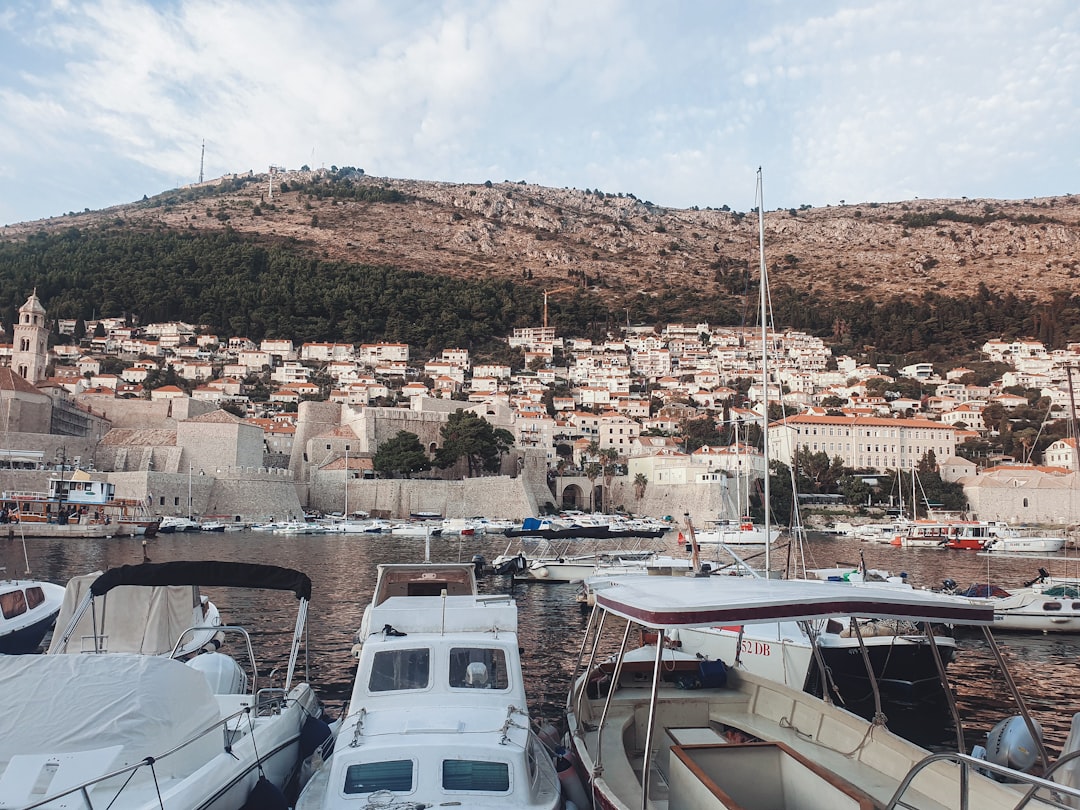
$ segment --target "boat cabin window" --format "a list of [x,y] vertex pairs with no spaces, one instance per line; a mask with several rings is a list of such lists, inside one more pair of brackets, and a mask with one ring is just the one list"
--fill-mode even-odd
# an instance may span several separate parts
[[1060,611],[1062,607],[1061,603],[1057,602],[1047,602],[1043,604],[1043,609],[1047,611]]
[[11,619],[23,614],[27,611],[27,603],[24,591],[20,588],[1,594],[0,595],[0,608],[5,619]]
[[452,648],[450,652],[449,683],[450,688],[478,688],[504,690],[509,686],[507,669],[504,651],[500,649],[486,648]]
[[372,664],[368,688],[370,692],[376,692],[425,689],[429,686],[430,650],[426,648],[420,649],[399,649],[376,652]]
[[45,601],[45,596],[43,590],[39,587],[26,588],[26,596],[28,608],[31,609],[35,608]]
[[444,760],[442,771],[442,786],[444,790],[455,791],[507,792],[509,788],[509,768],[508,763],[470,760]]
[[363,794],[383,790],[405,793],[413,791],[414,764],[412,760],[395,760],[390,761],[354,764],[347,767],[344,790],[345,794]]

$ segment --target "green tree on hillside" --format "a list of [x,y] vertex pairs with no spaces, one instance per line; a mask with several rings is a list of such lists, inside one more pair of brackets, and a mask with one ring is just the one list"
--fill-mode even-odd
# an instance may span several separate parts
[[404,430],[399,430],[396,436],[380,444],[373,459],[374,470],[392,475],[403,475],[406,479],[415,473],[432,469],[432,465],[417,435]]
[[495,428],[483,418],[473,413],[459,409],[451,414],[441,429],[442,446],[436,452],[435,465],[441,469],[452,467],[462,456],[467,460],[469,478],[481,471],[492,473],[498,472],[502,457],[514,444],[513,436],[505,429]]

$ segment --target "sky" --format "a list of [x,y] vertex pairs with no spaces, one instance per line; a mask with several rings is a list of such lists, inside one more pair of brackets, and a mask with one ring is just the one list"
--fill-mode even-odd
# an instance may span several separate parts
[[755,170],[763,168],[765,209],[933,198],[1027,198],[1080,192],[1080,4],[1070,0],[664,0],[96,0],[3,0],[0,4],[0,225],[128,203],[198,180],[202,159],[205,178],[278,167],[354,166],[376,176],[459,182],[515,181],[628,193],[667,207],[754,207]]

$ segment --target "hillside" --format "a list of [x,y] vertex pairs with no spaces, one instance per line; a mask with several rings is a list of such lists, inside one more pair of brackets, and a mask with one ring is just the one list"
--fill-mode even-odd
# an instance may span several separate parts
[[[757,216],[732,211],[663,208],[633,196],[505,182],[472,185],[378,178],[347,168],[333,172],[289,172],[277,175],[271,200],[268,175],[228,177],[172,191],[136,203],[4,227],[0,239],[11,246],[37,235],[95,231],[200,234],[225,232],[322,261],[395,268],[466,281],[507,281],[532,287],[534,300],[549,289],[553,313],[585,287],[594,303],[637,320],[685,309],[687,318],[709,317],[709,309],[693,302],[726,302],[713,321],[752,319],[757,261]],[[1080,195],[1032,200],[921,200],[767,212],[765,226],[772,289],[786,291],[791,309],[821,310],[823,318],[796,324],[822,331],[866,303],[1001,296],[1059,310],[1072,293],[1080,267]]]

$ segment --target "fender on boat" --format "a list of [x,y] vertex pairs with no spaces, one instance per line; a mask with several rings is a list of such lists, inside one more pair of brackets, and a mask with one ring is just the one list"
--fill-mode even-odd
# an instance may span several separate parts
[[252,790],[241,810],[288,810],[289,805],[283,792],[263,776],[261,776]]

